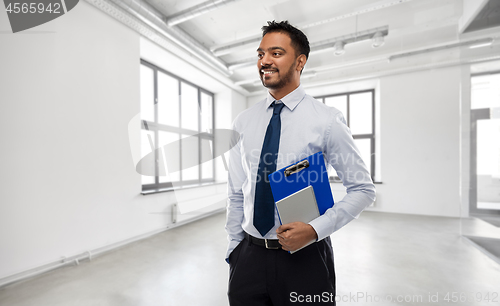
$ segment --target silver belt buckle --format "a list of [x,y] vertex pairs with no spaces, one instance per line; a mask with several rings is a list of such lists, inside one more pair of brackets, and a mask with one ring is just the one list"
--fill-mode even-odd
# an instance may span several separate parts
[[266,249],[279,249],[279,247],[272,247],[268,246],[268,239],[264,239],[265,241],[265,245]]

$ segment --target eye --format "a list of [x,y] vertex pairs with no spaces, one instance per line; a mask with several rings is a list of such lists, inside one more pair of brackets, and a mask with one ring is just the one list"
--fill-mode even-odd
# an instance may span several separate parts
[[279,52],[274,52],[273,55],[275,56],[279,56],[282,54]]
[[260,53],[256,56],[260,59],[263,57],[263,54]]

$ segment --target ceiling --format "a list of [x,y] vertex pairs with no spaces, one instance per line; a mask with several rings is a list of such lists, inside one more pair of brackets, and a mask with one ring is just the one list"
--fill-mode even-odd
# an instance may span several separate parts
[[473,21],[470,24],[465,30],[465,32],[469,32],[497,26],[500,26],[500,0],[491,0],[486,3],[475,17]]
[[[360,0],[148,0],[103,0],[131,13],[155,33],[177,47],[179,51],[195,57],[208,68],[204,69],[247,96],[263,91],[256,69],[256,50],[259,44],[262,26],[269,20],[287,20],[304,31],[312,46],[320,45],[319,50],[311,53],[302,78],[302,84],[307,87],[372,77],[411,70],[426,69],[466,63],[478,63],[500,59],[500,0],[384,0],[378,1]],[[387,27],[387,35],[382,46],[373,49],[371,39],[346,44],[344,55],[334,56],[333,44],[325,45],[325,41],[336,41],[345,36],[359,37],[362,33],[378,27]],[[486,41],[492,44],[479,48],[468,48]],[[199,12],[201,6],[209,7]]]

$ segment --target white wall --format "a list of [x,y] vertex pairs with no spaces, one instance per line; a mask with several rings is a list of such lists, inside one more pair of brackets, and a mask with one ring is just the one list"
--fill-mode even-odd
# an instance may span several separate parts
[[378,197],[375,210],[390,212],[459,217],[460,189],[459,171],[460,161],[460,87],[462,80],[461,67],[452,67],[384,77],[380,81],[380,91],[381,115],[380,119],[381,137],[381,149],[382,185],[377,185]]
[[[139,77],[140,39],[138,34],[85,2],[81,1],[73,10],[58,19],[23,33],[11,35],[6,12],[0,9],[0,58],[0,137],[1,141],[0,176],[0,280],[21,272],[58,261],[62,256],[71,256],[166,228],[171,225],[171,205],[180,199],[204,208],[179,216],[179,221],[184,221],[225,206],[223,199],[209,206],[204,205],[208,197],[214,199],[226,192],[224,184],[181,191],[142,196],[140,176],[136,173],[129,146],[128,121],[139,112]],[[230,92],[231,103],[244,105],[245,100],[224,87],[220,90]]]

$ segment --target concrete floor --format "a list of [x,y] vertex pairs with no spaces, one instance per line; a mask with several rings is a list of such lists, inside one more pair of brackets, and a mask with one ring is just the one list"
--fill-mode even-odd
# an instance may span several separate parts
[[[457,218],[451,218],[365,212],[359,218],[332,236],[335,256],[337,280],[337,299],[342,301],[338,305],[495,305],[500,305],[500,266],[460,237],[460,226],[485,226],[481,220],[472,220],[466,224]],[[167,231],[142,241],[137,242],[75,266],[68,266],[25,281],[10,285],[0,289],[0,306],[152,306],[166,305],[170,306],[227,305],[226,292],[228,276],[228,266],[224,260],[226,241],[224,229],[225,214],[218,214],[197,222]],[[447,303],[446,296],[453,298],[453,292],[469,301],[462,303]],[[484,301],[488,292],[490,301]]]
[[488,223],[497,227],[500,227],[500,215],[476,215],[474,216]]

